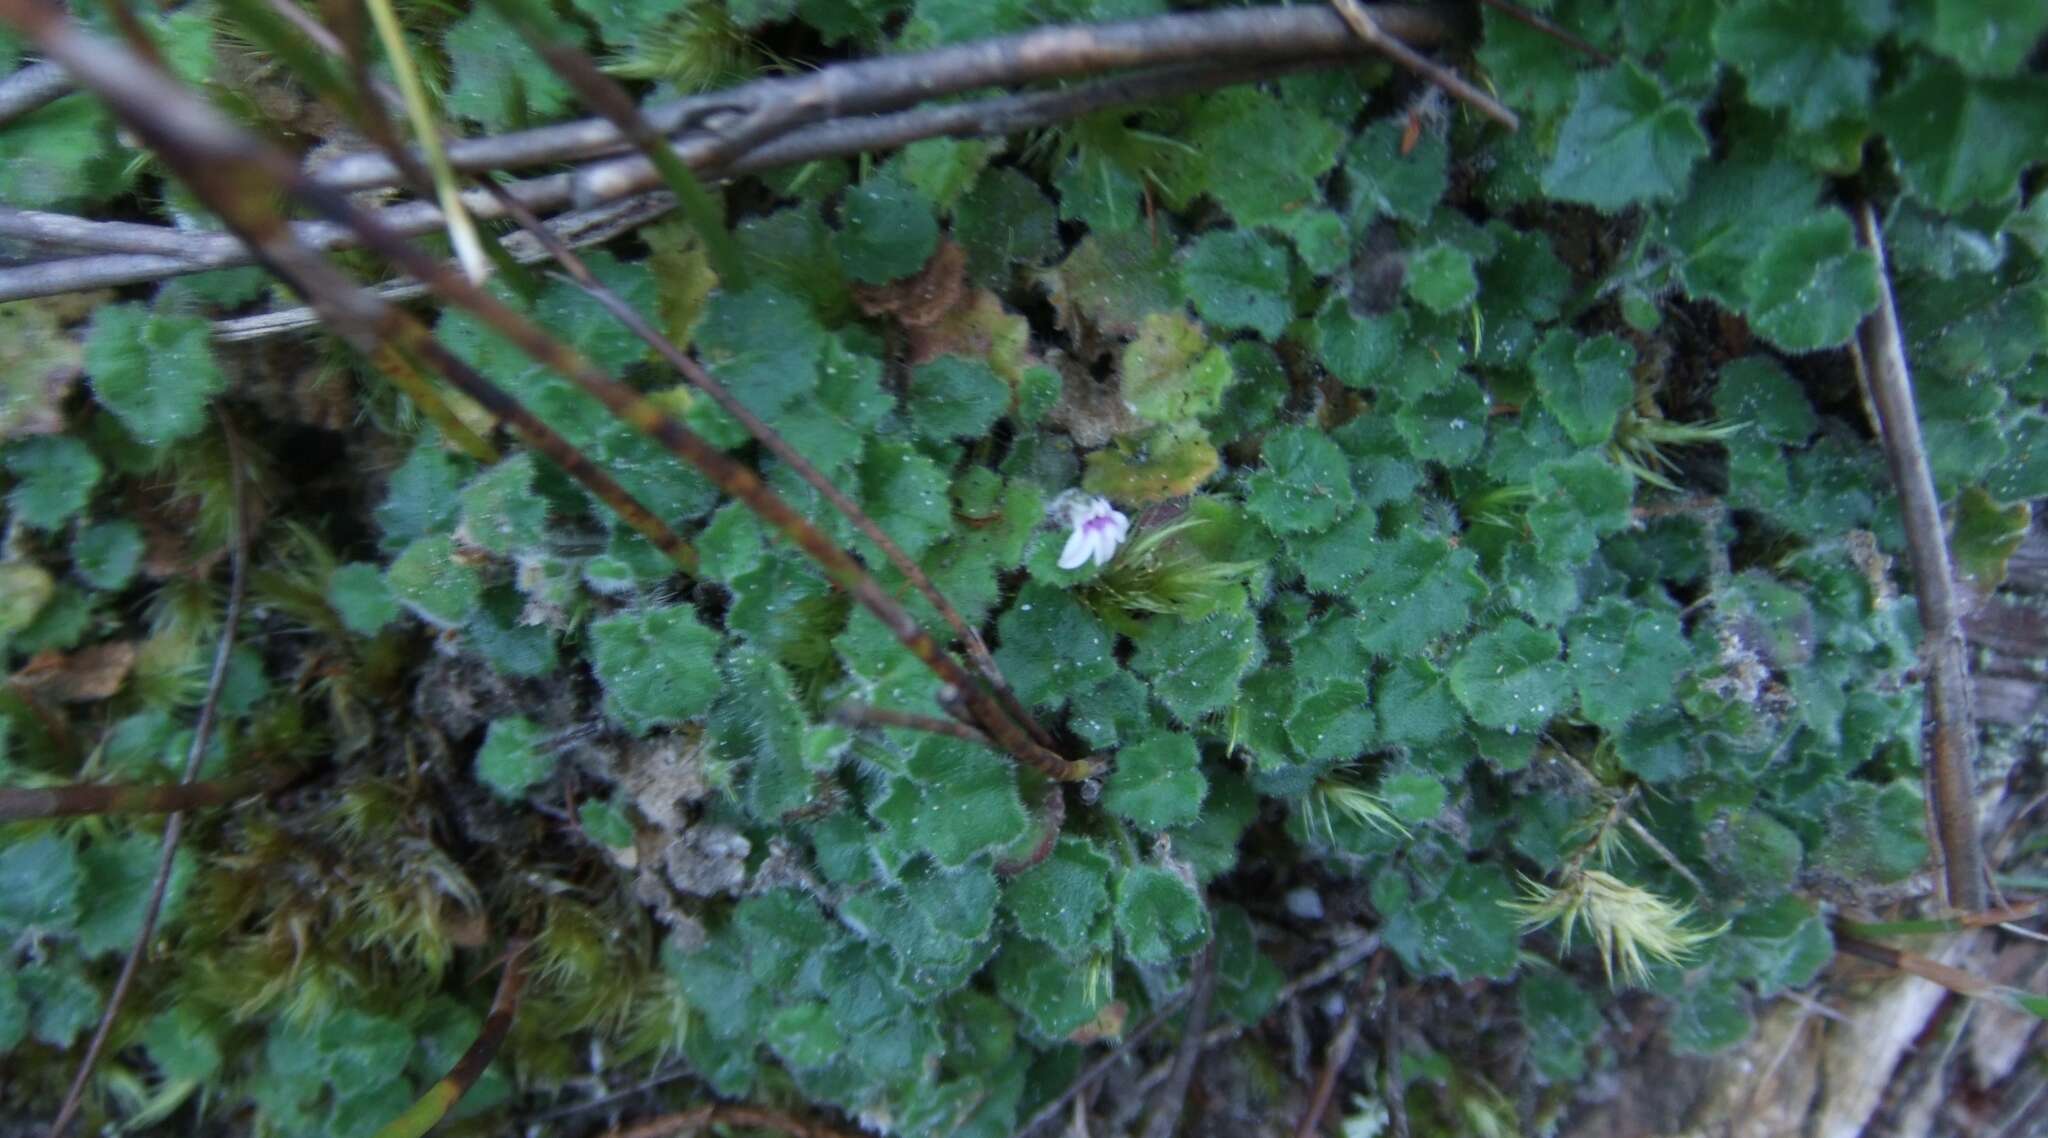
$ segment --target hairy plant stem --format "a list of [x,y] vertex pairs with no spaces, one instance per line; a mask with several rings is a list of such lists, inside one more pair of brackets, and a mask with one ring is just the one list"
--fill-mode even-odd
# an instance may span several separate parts
[[508,948],[504,967],[489,1012],[475,1040],[445,1075],[401,1115],[375,1133],[374,1138],[420,1138],[445,1118],[492,1062],[512,1026],[527,978],[523,960],[531,945],[524,939],[514,941]]

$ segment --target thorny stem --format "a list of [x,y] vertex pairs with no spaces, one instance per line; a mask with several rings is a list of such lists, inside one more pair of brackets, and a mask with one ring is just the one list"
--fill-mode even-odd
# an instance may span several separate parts
[[[203,699],[200,705],[180,782],[194,785],[214,729],[245,596],[248,535],[240,439],[224,414],[219,419],[229,459],[232,508],[229,592],[222,626]],[[184,826],[185,813],[180,809],[169,814],[162,836],[157,867],[139,927],[86,1050],[48,1134],[48,1138],[62,1138],[81,1107],[85,1091],[153,937],[164,904]]]

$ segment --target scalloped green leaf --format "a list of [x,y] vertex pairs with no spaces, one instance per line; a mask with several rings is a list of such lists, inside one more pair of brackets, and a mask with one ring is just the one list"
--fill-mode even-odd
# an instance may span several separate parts
[[1484,389],[1469,376],[1458,372],[1433,390],[1404,399],[1394,417],[1395,427],[1415,459],[1456,467],[1467,465],[1478,457],[1484,444],[1490,404]]
[[1115,925],[1126,956],[1139,964],[1162,964],[1196,949],[1208,932],[1207,912],[1201,897],[1189,884],[1167,869],[1151,866],[1134,866],[1118,874],[1115,885]]
[[1034,826],[1019,797],[1015,765],[980,745],[942,736],[922,738],[908,760],[905,779],[895,782],[887,798],[872,809],[876,820],[901,829],[913,847],[927,853],[941,868],[957,868],[986,853],[1004,849],[1025,837]]
[[1998,77],[2017,73],[2048,30],[2048,9],[2027,0],[1931,0],[1931,23],[1926,30],[1927,44],[1957,62],[1967,72],[1975,76]]
[[1449,672],[1451,691],[1475,721],[1485,726],[1514,730],[1538,728],[1569,708],[1572,692],[1571,676],[1560,656],[1562,646],[1556,634],[1513,618],[1477,636],[1460,651]]
[[95,588],[113,591],[123,588],[134,578],[146,550],[145,538],[140,528],[130,521],[119,519],[113,521],[96,523],[81,528],[74,537],[70,551],[74,572]]
[[[447,29],[442,45],[453,65],[453,80],[444,98],[445,107],[495,132],[551,119],[569,108],[574,100],[573,90],[534,51],[513,25],[490,5],[479,5]],[[571,24],[556,23],[557,32],[582,37]]]
[[1182,256],[1180,272],[1184,290],[1203,319],[1216,327],[1252,330],[1267,338],[1277,338],[1293,315],[1289,301],[1289,262],[1286,250],[1255,233],[1240,229],[1210,232],[1193,241]]
[[1220,347],[1211,347],[1201,328],[1180,312],[1148,314],[1139,325],[1138,332],[1121,354],[1120,386],[1126,403],[1140,417],[1153,423],[1179,423],[1213,412],[1234,377],[1229,354]]
[[1416,746],[1432,743],[1450,734],[1464,722],[1464,714],[1450,689],[1448,677],[1429,661],[1410,656],[1397,660],[1392,669],[1376,678],[1371,703],[1378,720],[1379,737],[1386,743]]
[[[1462,864],[1452,870],[1441,891],[1434,896],[1391,912],[1382,935],[1410,970],[1419,975],[1448,975],[1461,984],[1475,979],[1507,977],[1514,972],[1519,953],[1516,915],[1506,904],[1513,899],[1513,890],[1501,868],[1490,864]],[[1376,884],[1375,901],[1381,896]]]
[[1348,679],[1334,679],[1300,696],[1286,723],[1286,731],[1296,750],[1309,760],[1320,762],[1349,760],[1361,754],[1373,740],[1376,726],[1369,689],[1362,683]]
[[1307,109],[1288,105],[1262,92],[1244,88],[1208,98],[1188,140],[1205,165],[1207,191],[1242,228],[1274,223],[1317,196],[1319,178],[1335,165],[1344,134],[1338,127]]
[[1200,621],[1156,617],[1132,637],[1137,646],[1131,667],[1148,681],[1156,698],[1184,725],[1231,703],[1242,679],[1265,656],[1255,617],[1247,612],[1217,614]]
[[1803,444],[1819,426],[1816,416],[1802,389],[1775,360],[1762,356],[1751,356],[1722,365],[1712,400],[1716,415],[1726,423],[1751,425],[1762,437],[1785,445]]
[[1005,1004],[1016,1010],[1039,1039],[1062,1040],[1094,1020],[1101,1012],[1107,996],[1107,988],[1091,991],[1089,984],[1078,983],[1074,964],[1022,944],[1011,944],[1000,954],[992,970],[996,991]]
[[7,495],[7,506],[11,517],[29,528],[54,530],[84,510],[105,469],[101,462],[83,442],[66,434],[30,437],[10,444],[4,452],[4,466],[14,482]]
[[1572,108],[1561,127],[1554,155],[1540,177],[1543,191],[1555,198],[1588,205],[1609,213],[1637,204],[1678,198],[1683,194],[1694,165],[1709,153],[1708,141],[1698,122],[1698,106],[1688,101],[1667,95],[1658,80],[1628,59],[1605,70],[1581,75]]
[[1052,260],[1060,251],[1055,207],[1032,179],[1010,167],[984,168],[975,183],[954,207],[952,235],[968,252],[969,271],[977,282],[992,286],[1006,282],[1020,269],[1035,268]]
[[1630,524],[1635,482],[1630,474],[1596,452],[1585,452],[1570,458],[1545,462],[1536,469],[1533,488],[1537,499],[1528,512],[1528,523],[1543,559],[1554,564],[1577,564],[1593,554],[1601,537],[1621,531]]
[[1454,546],[1440,537],[1408,530],[1388,544],[1366,577],[1348,591],[1348,598],[1358,611],[1357,633],[1360,643],[1378,657],[1396,657],[1421,652],[1432,640],[1463,629],[1470,622],[1473,605],[1486,594],[1486,584],[1476,571],[1477,557],[1470,549]]
[[1674,696],[1675,684],[1692,660],[1693,649],[1675,615],[1646,608],[1609,596],[1573,620],[1568,631],[1570,667],[1585,718],[1608,731],[1617,731],[1630,720],[1669,702]]
[[1874,255],[1856,245],[1847,215],[1832,208],[1777,232],[1763,244],[1742,277],[1745,311],[1758,333],[1786,351],[1803,352],[1840,346],[1853,335],[1863,316],[1877,306],[1879,285]]
[[1148,830],[1163,830],[1197,819],[1208,790],[1194,740],[1187,735],[1162,733],[1120,750],[1103,798],[1104,807]]
[[528,788],[548,778],[554,768],[554,758],[543,747],[544,732],[538,724],[522,716],[513,716],[492,721],[477,753],[475,764],[478,779],[501,797],[515,799],[524,795]]
[[1394,116],[1377,121],[1366,128],[1344,152],[1344,170],[1350,190],[1348,217],[1353,231],[1362,233],[1375,217],[1387,217],[1418,224],[1428,220],[1449,186],[1448,145],[1442,131],[1425,130],[1412,148],[1403,154],[1403,138],[1407,127],[1406,116]]
[[104,306],[95,313],[85,344],[85,365],[96,397],[138,441],[157,448],[197,434],[207,423],[206,407],[211,398],[226,388],[227,380],[213,357],[211,324],[202,317],[161,313],[133,303]]
[[925,438],[937,440],[959,437],[981,437],[1006,412],[1010,401],[1010,388],[984,361],[955,356],[945,356],[912,369],[905,404],[906,411],[915,430]]
[[877,285],[912,275],[921,269],[938,247],[939,228],[930,202],[900,178],[884,171],[847,190],[841,208],[842,227],[833,243],[848,275],[858,281]]
[[1479,293],[1479,281],[1474,269],[1474,261],[1470,252],[1450,244],[1437,244],[1413,254],[1408,260],[1405,284],[1408,294],[1430,311],[1440,315],[1459,311],[1471,305]]
[[80,892],[85,876],[74,845],[48,832],[12,841],[0,850],[0,928],[13,937],[31,929],[63,930],[75,924],[79,914]]
[[533,491],[537,465],[531,454],[522,451],[505,459],[470,481],[461,493],[460,536],[464,542],[500,555],[508,555],[519,549],[538,547],[544,542],[547,502]]
[[1251,513],[1279,533],[1301,533],[1327,529],[1354,505],[1356,495],[1343,453],[1326,434],[1311,427],[1286,427],[1268,436],[1262,451],[1264,467],[1251,476],[1246,503]]
[[607,714],[629,730],[638,733],[703,715],[719,692],[720,678],[714,662],[720,645],[719,635],[703,625],[688,606],[672,605],[632,608],[591,623],[588,650],[593,669],[604,688]]
[[414,540],[403,549],[386,570],[385,580],[394,599],[428,623],[445,628],[457,627],[466,621],[482,599],[482,585],[477,571],[461,559],[454,541],[448,537],[431,535]]
[[1941,61],[1919,60],[1907,79],[1879,103],[1876,120],[1884,132],[1907,190],[1939,211],[1956,212],[1974,205],[2008,201],[2018,192],[2020,171],[2040,157],[2038,140],[2048,133],[2048,82],[2035,76],[1999,80],[1973,79]]
[[362,636],[372,636],[401,615],[401,610],[382,574],[375,565],[358,562],[339,566],[330,577],[326,591],[326,599],[348,630]]
[[1085,838],[1062,834],[1046,859],[1013,878],[1004,891],[1003,908],[1023,935],[1044,944],[1062,956],[1071,956],[1094,944],[1098,918],[1109,908],[1109,875],[1113,865],[1111,857]]
[[1796,129],[1816,130],[1833,120],[1862,114],[1869,108],[1877,67],[1871,53],[1891,16],[1885,5],[1864,0],[1827,0],[1819,4],[1780,0],[1742,0],[1718,16],[1711,32],[1713,50],[1745,76],[1749,100],[1760,106],[1785,111]]
[[1563,329],[1549,333],[1529,363],[1542,399],[1575,444],[1592,447],[1609,441],[1621,412],[1631,404],[1635,391],[1633,372],[1635,353],[1633,347],[1610,334],[1585,339]]

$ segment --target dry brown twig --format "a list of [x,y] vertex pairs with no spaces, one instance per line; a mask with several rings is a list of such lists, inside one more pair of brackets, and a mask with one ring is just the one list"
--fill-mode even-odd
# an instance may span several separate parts
[[1873,207],[1866,201],[1856,210],[1859,235],[1878,263],[1879,303],[1851,345],[1857,373],[1878,421],[1880,440],[1897,489],[1921,622],[1932,740],[1925,772],[1936,847],[1940,850],[1947,905],[1954,911],[1975,912],[1986,908],[1986,876],[1974,792],[1976,729],[1960,614],[1954,595],[1953,573],[1939,501],[1923,443],[1878,220]]
[[1361,41],[1512,131],[1519,130],[1519,117],[1495,99],[1450,70],[1424,57],[1395,34],[1383,27],[1380,17],[1371,12],[1358,0],[1331,0],[1332,6]]
[[71,91],[73,87],[70,77],[59,65],[48,62],[37,62],[23,66],[0,81],[0,126],[4,126],[23,116],[40,109]]
[[1067,759],[1039,744],[844,548],[834,543],[740,462],[709,444],[636,390],[602,372],[509,305],[376,223],[333,190],[310,181],[287,157],[243,132],[166,75],[139,62],[131,52],[83,31],[42,0],[0,0],[0,16],[22,29],[111,105],[232,229],[258,249],[269,266],[321,307],[330,326],[361,351],[376,351],[390,343],[417,356],[510,424],[551,460],[592,489],[607,488],[605,500],[686,569],[694,568],[694,551],[583,455],[401,312],[379,301],[295,239],[267,192],[281,189],[358,234],[368,248],[424,280],[447,302],[468,311],[530,358],[574,383],[617,417],[748,507],[814,561],[830,579],[870,612],[972,712],[972,721],[1013,758],[1058,781],[1082,781],[1094,775],[1099,764]]
[[46,787],[0,787],[0,822],[28,819],[128,813],[169,813],[224,804],[242,798],[264,794],[288,784],[294,778],[289,772],[260,771],[215,781],[191,781],[162,785],[106,784],[88,783]]
[[[695,387],[707,395],[866,536],[942,618],[1013,719],[1029,729],[1040,746],[1050,748],[1054,742],[1015,697],[978,632],[942,594],[918,564],[854,500],[670,339],[590,272],[588,266],[535,216],[506,194],[499,202],[565,271],[573,282]],[[503,190],[486,177],[487,188]]]
[[[245,596],[248,535],[239,437],[224,415],[219,418],[227,449],[233,500],[229,591],[222,627],[182,773],[181,784],[196,784],[199,769],[212,737]],[[176,855],[183,836],[185,813],[180,809],[169,814],[162,836],[157,867],[139,928],[69,1088],[48,1133],[48,1138],[62,1138],[82,1105],[84,1094],[155,932],[168,889]]]
[[[1356,59],[1366,48],[1335,11],[1297,7],[1178,14],[1111,25],[1043,29],[981,43],[827,67],[804,77],[760,80],[731,90],[648,107],[642,114],[655,129],[674,136],[676,155],[705,177],[732,177],[774,167],[898,146],[923,138],[989,136],[1032,129],[1110,105],[1165,97]],[[145,226],[154,236],[72,229],[72,240],[163,242],[148,252],[126,249],[0,269],[0,301],[115,286],[253,263],[255,256],[230,234]],[[450,144],[449,161],[460,171],[514,169],[613,154],[627,144],[604,119],[587,120]],[[505,187],[528,208],[541,213],[570,203],[587,206],[656,188],[661,179],[644,157],[629,157],[518,181]],[[737,153],[722,145],[720,128],[740,113],[773,100],[801,102],[807,109],[792,128]],[[353,190],[394,185],[402,179],[397,163],[381,153],[338,158],[310,172],[323,186]],[[1402,45],[1440,43],[1450,31],[1443,19],[1416,7],[1370,6],[1377,27]],[[1011,94],[959,104],[908,109],[924,98],[1047,79],[1083,76],[1115,68],[1134,69],[1134,74],[1095,79],[1068,89]],[[444,224],[431,200],[385,207],[374,215],[389,229],[408,234],[432,232]],[[293,227],[300,240],[317,250],[344,247],[355,240],[347,226],[302,221]],[[36,240],[35,220],[0,211],[0,235]],[[503,216],[487,194],[474,190],[463,197],[465,207],[481,220]]]
[[1387,957],[1383,948],[1373,959],[1340,1020],[1338,1030],[1326,1053],[1326,1060],[1311,1094],[1311,1099],[1295,1129],[1295,1138],[1312,1138],[1319,1130],[1322,1119],[1334,1097],[1337,1081],[1355,1046],[1365,1011],[1372,1003]]
[[990,745],[987,736],[973,727],[953,719],[918,714],[854,703],[842,703],[832,709],[831,716],[835,721],[848,726],[871,726],[912,730],[947,736],[982,745]]
[[1212,941],[1203,951],[1195,966],[1192,994],[1182,1028],[1182,1038],[1173,1058],[1168,1077],[1155,1095],[1150,1113],[1139,1132],[1141,1138],[1172,1138],[1185,1106],[1193,1076],[1203,1051],[1201,1040],[1207,1020],[1216,977],[1215,945]]
[[[699,169],[706,176],[728,178],[772,168],[890,148],[932,137],[988,137],[1030,130],[1106,107],[1162,98],[1339,63],[1343,57],[1323,56],[1277,64],[1192,65],[1086,83],[1064,90],[1003,97],[872,117],[824,122],[796,130],[717,169]],[[0,209],[0,236],[106,250],[95,255],[68,257],[0,269],[0,301],[153,281],[193,273],[254,263],[256,256],[230,233],[127,223],[103,223],[57,214]],[[579,173],[557,173],[508,183],[502,187],[528,209],[541,213],[577,201],[602,204],[655,188],[660,180],[650,163],[638,158],[607,164],[579,194]],[[429,201],[411,201],[377,210],[371,215],[388,230],[405,235],[433,232],[441,227],[440,211]],[[322,221],[293,222],[293,234],[310,248],[329,250],[355,245],[355,234],[345,227]],[[479,219],[503,219],[502,207],[484,190],[472,190],[464,197],[466,208]],[[691,141],[676,144],[686,163],[694,160]]]

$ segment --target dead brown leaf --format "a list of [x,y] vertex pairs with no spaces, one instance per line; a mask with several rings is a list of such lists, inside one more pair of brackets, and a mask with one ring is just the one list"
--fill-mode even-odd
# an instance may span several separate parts
[[38,653],[10,678],[11,683],[48,700],[65,703],[84,702],[108,698],[119,690],[132,670],[137,656],[137,647],[134,641],[110,641],[66,654],[51,650]]
[[959,307],[968,294],[965,274],[966,254],[962,247],[950,241],[942,241],[926,265],[915,275],[881,285],[854,285],[853,292],[856,303],[865,314],[871,316],[890,315],[908,329],[926,328],[935,324]]

